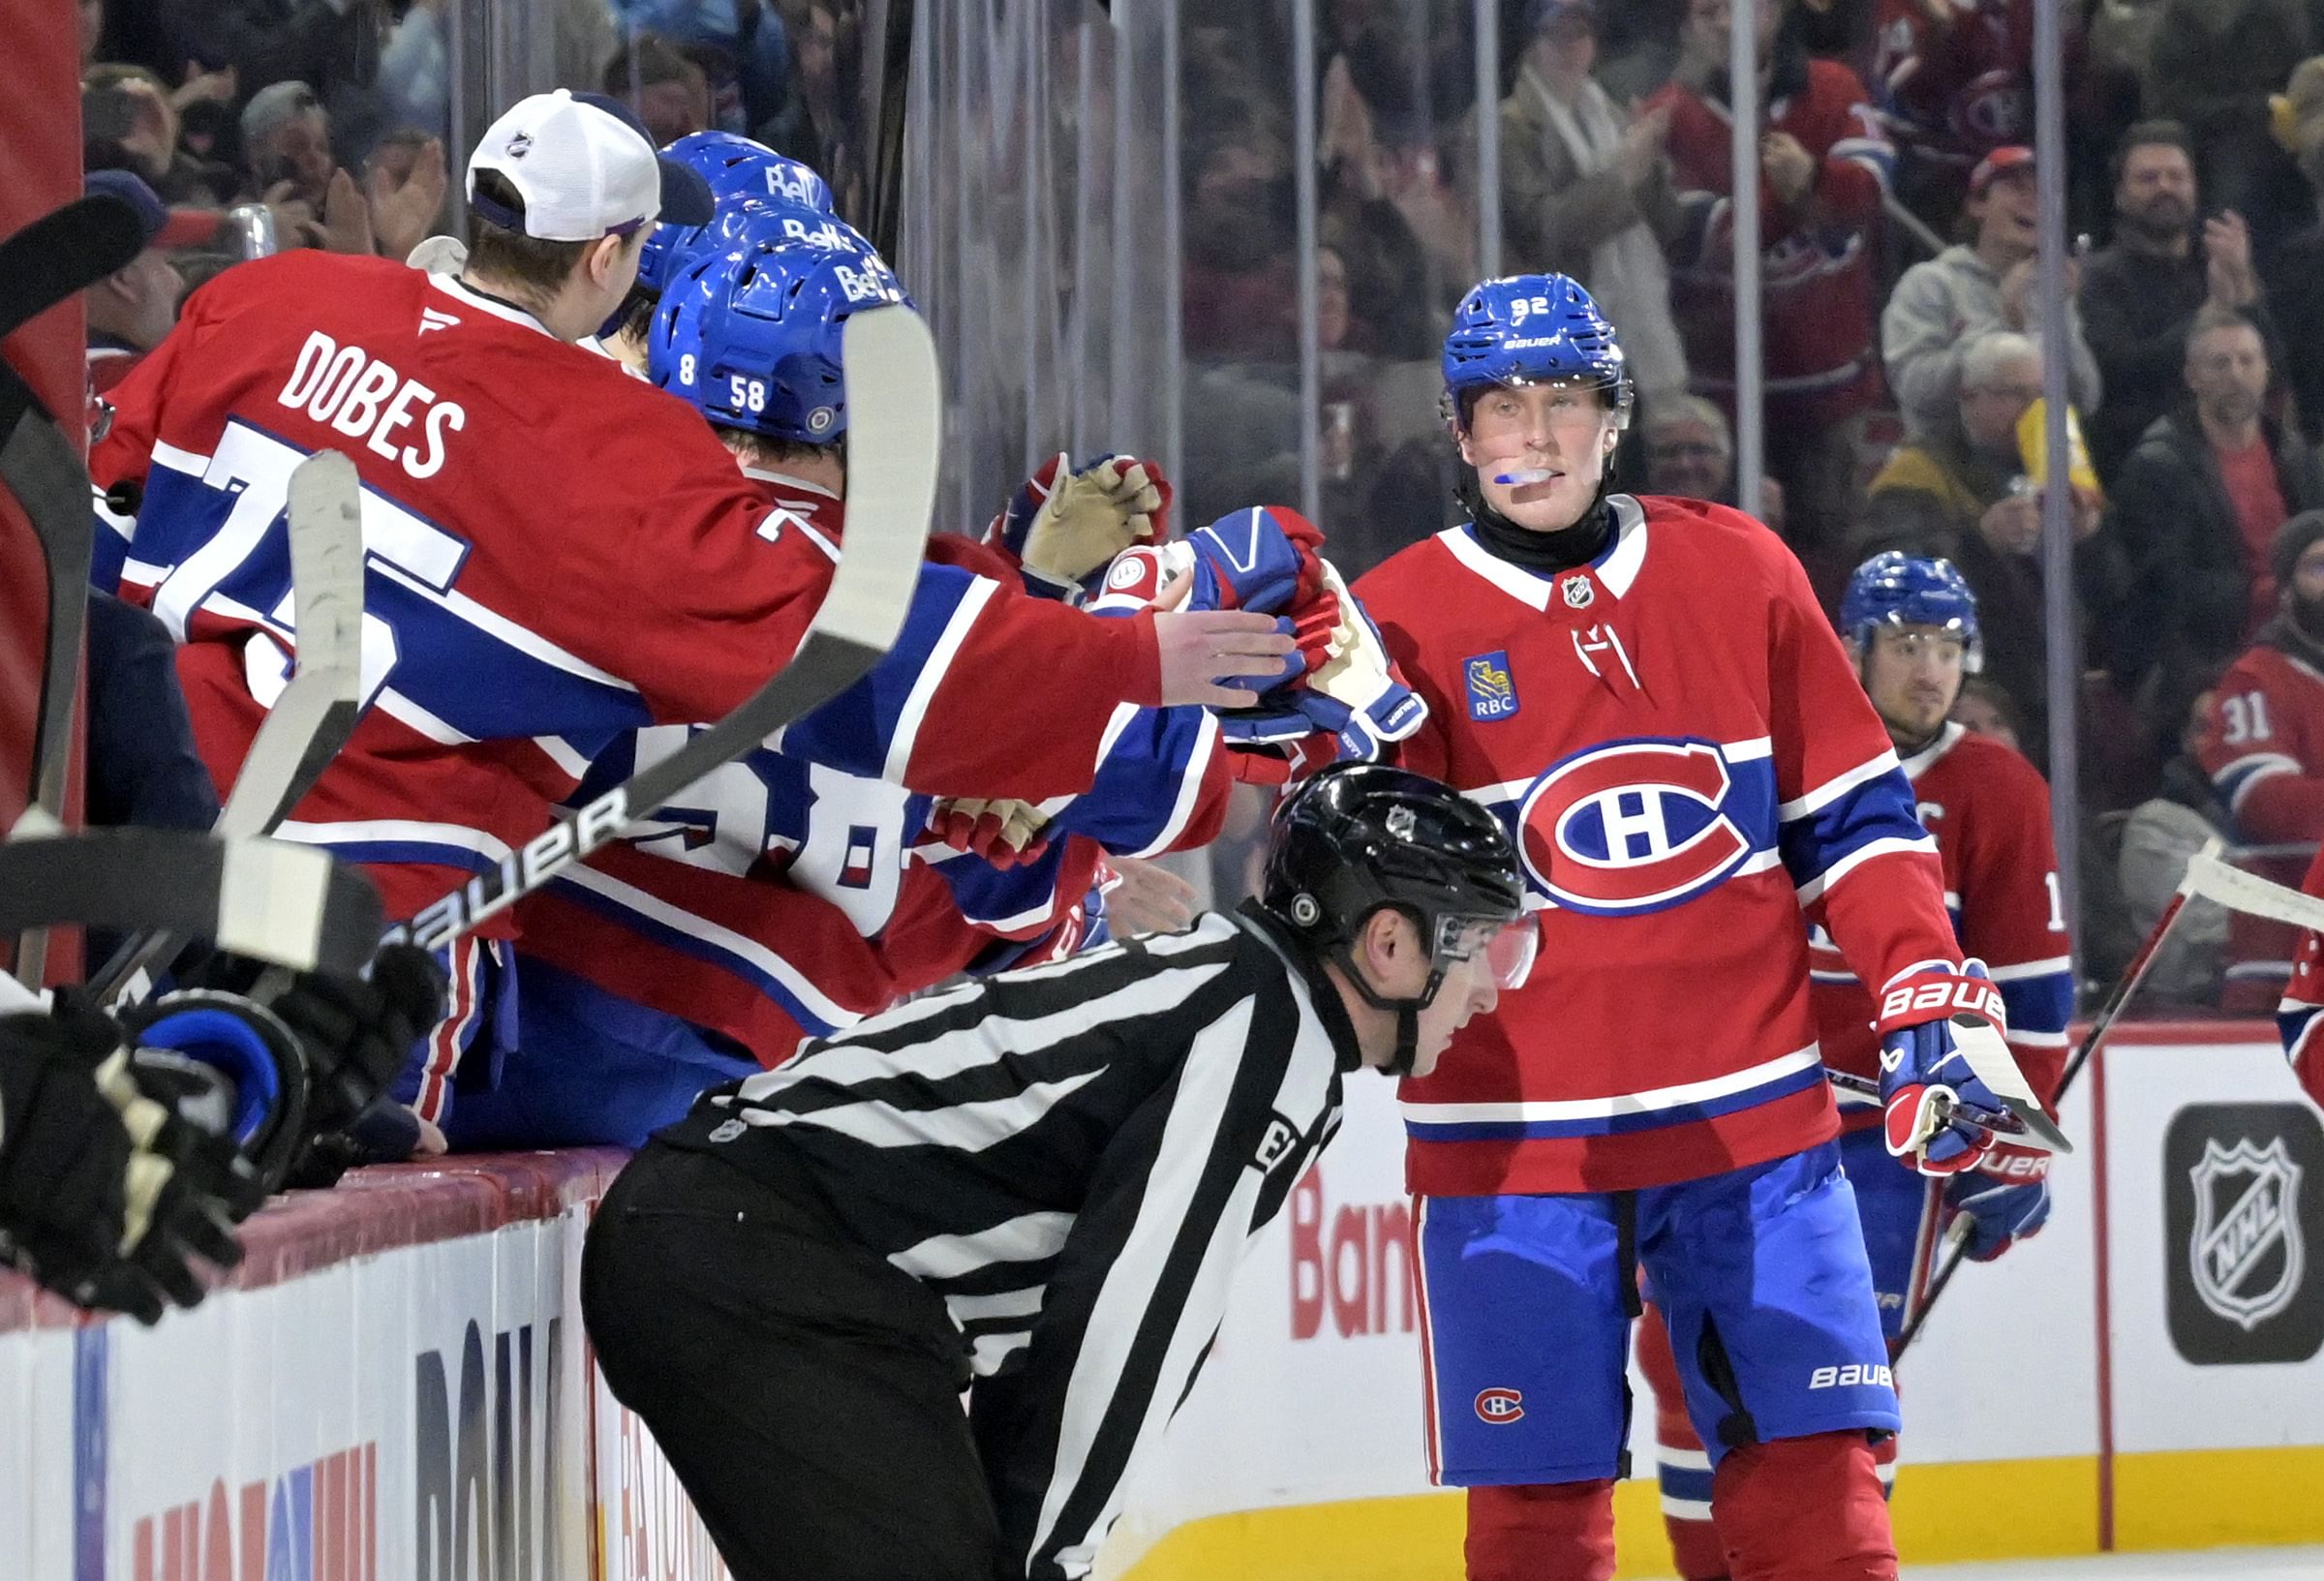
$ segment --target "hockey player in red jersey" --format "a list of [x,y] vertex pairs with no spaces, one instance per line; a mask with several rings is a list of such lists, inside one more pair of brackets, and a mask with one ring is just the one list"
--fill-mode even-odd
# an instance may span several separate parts
[[[2277,612],[2219,677],[2195,741],[2195,757],[2213,781],[2238,841],[2250,846],[2309,846],[2324,836],[2324,511],[2310,510],[2285,521],[2271,543],[2269,561],[2277,588]],[[2230,912],[2223,1008],[2239,1014],[2261,1014],[2287,989],[2297,930],[2271,919]],[[2256,854],[2245,860],[2258,875],[2288,886],[2300,882],[2305,858]]]
[[[343,449],[362,473],[366,546],[366,713],[350,743],[281,831],[364,864],[401,918],[536,834],[591,758],[623,729],[719,718],[791,656],[831,577],[829,549],[770,506],[690,411],[570,343],[598,326],[627,294],[669,175],[643,133],[614,102],[561,92],[526,99],[490,127],[470,162],[473,253],[459,280],[383,260],[297,253],[236,267],[195,295],[174,333],[115,393],[119,420],[91,462],[101,487],[135,480],[144,491],[121,580],[172,627],[199,745],[220,781],[230,781],[285,675],[295,635],[282,503],[289,471],[317,448]],[[892,767],[904,782],[947,789],[957,779],[1031,799],[1089,785],[1113,713],[1123,704],[1235,702],[1217,677],[1276,672],[1289,646],[1263,617],[1229,611],[1105,623],[1048,607],[1008,627],[971,620],[932,678],[925,722]],[[482,963],[514,924],[505,912],[455,946],[453,1000],[435,1039],[467,1041],[498,990]],[[997,745],[961,697],[1040,692],[1049,732],[1036,746]]]
[[[2020,753],[1947,720],[1965,674],[1979,666],[1979,638],[1974,595],[1952,564],[1889,552],[1857,567],[1841,605],[1841,632],[1912,786],[1918,816],[1938,842],[1948,907],[1964,950],[1984,960],[2006,1004],[2009,1045],[2034,1092],[2048,1104],[2062,1073],[2072,999],[2071,957],[2052,844],[2048,787]],[[2048,1214],[2047,1152],[1998,1144],[1974,1170],[1938,1183],[1886,1156],[1877,1106],[1843,1100],[1842,1159],[1854,1190],[1885,1334],[1891,1344],[1918,1308],[1942,1232],[1956,1216],[1967,1216],[1969,1257],[1989,1262],[2040,1229]],[[1639,1329],[1639,1360],[1655,1391],[1663,1507],[1680,1575],[1688,1581],[1720,1581],[1729,1570],[1715,1526],[1709,1461],[1689,1418],[1671,1350],[1659,1312],[1650,1307]],[[1827,933],[1817,928],[1810,940],[1811,992],[1825,1065],[1877,1080],[1880,1048],[1872,1030],[1878,1008]],[[1883,1481],[1893,1477],[1896,1439],[1875,1445]]]
[[[827,1035],[958,972],[1031,963],[1106,937],[1086,902],[1106,850],[1137,856],[1207,841],[1217,829],[1230,781],[1217,722],[1202,708],[1116,710],[1088,790],[1039,805],[939,802],[949,814],[972,807],[993,832],[980,850],[956,851],[928,833],[933,801],[884,778],[928,724],[932,684],[962,628],[1057,610],[1020,586],[1018,561],[1000,548],[939,533],[898,644],[861,683],[787,728],[777,745],[749,754],[639,821],[627,845],[561,877],[523,907],[517,1047],[497,1063],[488,1091],[466,1079],[445,1130],[463,1147],[638,1141],[681,1115],[702,1084],[785,1060],[804,1038]],[[850,465],[848,391],[837,360],[841,323],[866,301],[901,297],[901,287],[869,245],[832,248],[749,225],[699,255],[676,260],[651,321],[648,377],[693,406],[794,531],[839,545]],[[1044,503],[1005,513],[1000,532],[1048,582],[1073,584],[1155,523],[1162,497],[1134,466],[1032,480]],[[1185,541],[1249,609],[1329,608],[1308,528],[1290,512],[1257,510],[1203,529]],[[1049,723],[1039,709],[986,709],[974,714],[993,750],[1039,750]],[[624,740],[593,769],[580,794],[629,775],[640,757],[668,750],[685,733],[663,728]],[[452,1085],[432,1069],[415,1101],[432,1119]],[[964,775],[944,788],[975,792],[981,783]]]
[[2003,1023],[2002,995],[1954,940],[1936,848],[1914,817],[1911,789],[1796,561],[1750,517],[1701,502],[1608,495],[1605,470],[1632,401],[1614,331],[1571,279],[1537,275],[1483,282],[1462,301],[1444,350],[1447,410],[1474,519],[1399,553],[1356,587],[1429,713],[1403,756],[1493,808],[1514,831],[1543,934],[1534,981],[1468,1029],[1436,1074],[1405,1083],[1433,1477],[1469,1488],[1467,1564],[1473,1581],[1612,1575],[1612,1482],[1626,1471],[1626,1358],[1641,1266],[1677,1342],[1686,1404],[1710,1453],[1731,1574],[1751,1581],[1892,1577],[1897,1570],[1870,1440],[1899,1427],[1876,1299],[1817,1041],[1801,913],[1826,927],[1878,997],[1886,1144],[1934,1175],[1972,1169],[1994,1140],[1951,1107],[1995,1102],[1956,1039],[1954,1018]]

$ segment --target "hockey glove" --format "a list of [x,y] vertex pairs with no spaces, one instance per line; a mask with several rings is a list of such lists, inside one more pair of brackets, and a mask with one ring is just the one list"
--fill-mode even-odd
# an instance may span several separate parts
[[1968,1228],[1962,1249],[1971,1261],[1991,1262],[2003,1254],[2018,1240],[2030,1238],[2044,1227],[2051,1208],[2046,1179],[2051,1158],[2046,1152],[2000,1143],[1985,1154],[1974,1170],[1955,1174],[1943,1187],[1946,1205]]
[[229,1224],[257,1206],[256,1178],[226,1139],[206,1135],[177,1117],[142,1090],[115,1023],[75,994],[62,993],[52,1014],[0,1019],[0,1219],[41,1284],[81,1304],[111,1306],[150,1324],[172,1303],[192,1307],[206,1293],[194,1259],[230,1267],[242,1256]]
[[1063,452],[1053,457],[1018,489],[1006,508],[988,525],[983,541],[1014,558],[1026,574],[1058,589],[1079,585],[1131,544],[1159,542],[1167,535],[1172,488],[1158,467],[1134,457],[1106,455],[1077,471]]
[[445,1014],[447,989],[444,970],[432,953],[405,943],[383,947],[372,964],[368,981],[354,981],[302,973],[269,1007],[297,1038],[312,1073],[314,1092],[309,1120],[309,1132],[331,1130],[349,1124],[387,1088],[407,1063],[419,1040]]
[[1322,562],[1316,552],[1324,537],[1307,519],[1284,506],[1238,509],[1193,532],[1187,541],[1194,552],[1196,584],[1185,606],[1189,610],[1238,609],[1297,617],[1324,587]]
[[929,828],[945,844],[977,857],[994,867],[1005,869],[1037,860],[1048,849],[1049,837],[1042,832],[1050,819],[1038,806],[1023,801],[948,798],[937,801],[930,811]]
[[1992,1131],[1959,1116],[1957,1107],[1964,1103],[2005,1113],[2005,1105],[1975,1073],[1962,1050],[1952,1023],[1955,1017],[1987,1022],[1999,1032],[2006,1023],[2000,990],[1992,984],[1981,961],[1971,959],[1956,973],[1934,964],[1902,974],[1883,990],[1876,1028],[1881,1042],[1880,1085],[1887,1150],[1926,1175],[1943,1176],[1973,1169],[1995,1140]]
[[1273,688],[1252,709],[1221,715],[1221,730],[1231,745],[1244,747],[1293,743],[1319,731],[1336,738],[1332,756],[1341,760],[1377,760],[1389,745],[1409,738],[1427,717],[1426,704],[1398,678],[1378,629],[1328,562],[1322,562],[1325,590],[1316,604],[1332,606],[1337,619],[1327,640],[1322,663],[1303,681]]

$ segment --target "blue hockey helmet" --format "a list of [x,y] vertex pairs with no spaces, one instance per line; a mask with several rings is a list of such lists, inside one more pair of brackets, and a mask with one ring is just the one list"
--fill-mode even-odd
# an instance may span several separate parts
[[777,245],[794,242],[830,251],[872,252],[871,243],[846,223],[821,211],[800,205],[750,198],[721,199],[712,221],[699,227],[657,226],[641,249],[637,287],[657,298],[687,263],[705,255],[733,252],[759,241]]
[[1481,282],[1461,299],[1443,348],[1442,364],[1448,418],[1465,428],[1468,397],[1488,387],[1537,384],[1564,379],[1587,379],[1607,394],[1619,426],[1628,427],[1633,405],[1632,384],[1614,328],[1580,284],[1562,274],[1513,275]]
[[874,252],[759,240],[731,252],[699,254],[677,272],[657,307],[649,337],[649,373],[655,384],[686,399],[714,423],[800,443],[826,444],[841,439],[846,424],[841,326],[855,310],[910,301],[896,278]]
[[752,199],[812,209],[828,216],[837,212],[829,184],[809,166],[748,137],[721,131],[707,131],[684,136],[666,146],[662,153],[702,174],[719,205],[736,200]]
[[1840,602],[1840,626],[1861,651],[1869,650],[1875,626],[1928,626],[1958,635],[1966,645],[1965,666],[1972,674],[1981,668],[1981,644],[1975,595],[1961,571],[1947,559],[1917,557],[1891,550],[1869,559],[1853,572]]

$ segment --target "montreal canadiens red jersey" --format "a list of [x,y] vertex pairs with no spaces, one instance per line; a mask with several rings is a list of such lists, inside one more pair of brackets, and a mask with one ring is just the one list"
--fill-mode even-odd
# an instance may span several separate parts
[[[1937,842],[1945,884],[1945,901],[1964,954],[1982,959],[2004,997],[2009,1046],[2036,1095],[2048,1103],[2064,1068],[2073,986],[2069,936],[2063,913],[2046,782],[2017,751],[1949,722],[1932,745],[1901,762],[1913,792],[1918,817]],[[1827,1066],[1871,1078],[1879,1078],[1874,1001],[1828,935],[1820,927],[1811,931],[1810,959],[1819,1035]],[[1850,1129],[1878,1122],[1877,1103],[1841,1096]]]
[[[2196,742],[2196,758],[2213,779],[2238,843],[2249,847],[2305,847],[2324,837],[2324,674],[2308,660],[2263,639],[2242,654],[2219,678]],[[2235,1014],[2264,1014],[2286,990],[2298,943],[2298,930],[2274,920],[2241,912],[2230,912],[2221,1007]],[[2240,864],[2272,882],[2296,885],[2306,868],[2306,855],[2247,852]]]
[[[688,406],[632,379],[616,363],[555,340],[529,314],[449,279],[380,260],[299,252],[236,267],[195,293],[176,330],[114,393],[116,422],[91,462],[100,488],[130,478],[145,486],[121,575],[123,594],[152,606],[181,641],[179,663],[199,744],[217,779],[229,783],[287,671],[295,634],[283,507],[290,471],[320,448],[351,455],[361,474],[367,556],[363,717],[350,743],[281,831],[370,867],[395,915],[405,917],[536,834],[593,759],[625,730],[720,717],[765,682],[795,651],[831,575],[831,549],[773,509]],[[988,596],[963,576],[950,596],[978,608],[898,704],[904,748],[871,770],[931,790],[1038,798],[1086,790],[1117,704],[1156,702],[1159,672],[1149,622],[1093,623],[1062,609],[1011,608],[1009,620],[987,620]],[[1033,740],[985,729],[976,705],[990,695],[1043,697],[1047,730]]]
[[[828,1036],[962,970],[1033,964],[1088,943],[1093,925],[1084,906],[1106,849],[1141,856],[1208,842],[1220,827],[1230,785],[1214,718],[1203,709],[1120,710],[1088,792],[1045,803],[1052,844],[1041,858],[1004,869],[940,843],[925,831],[933,799],[879,778],[875,767],[910,747],[899,733],[916,727],[906,703],[952,626],[977,615],[932,593],[973,572],[1002,619],[1018,603],[1038,603],[992,550],[941,534],[930,541],[931,565],[896,647],[867,679],[784,731],[777,745],[729,763],[645,818],[588,866],[569,868],[520,906],[523,958],[538,958],[609,992],[732,1037],[772,1065],[805,1038]],[[817,542],[833,541],[840,502],[798,479],[751,473],[774,506]],[[582,796],[682,745],[688,731],[663,727],[627,737],[593,768]]]
[[[1848,68],[1834,61],[1809,58],[1796,84],[1778,84],[1766,124],[1796,138],[1818,165],[1808,198],[1797,206],[1781,203],[1765,177],[1761,181],[1766,393],[1797,420],[1838,420],[1874,404],[1880,391],[1870,246],[1893,172],[1894,151],[1862,85]],[[1647,102],[1671,113],[1667,149],[1688,226],[1673,253],[1670,300],[1698,389],[1725,401],[1732,398],[1733,316],[1730,121],[1724,105],[1674,82]]]
[[1356,587],[1430,714],[1403,759],[1490,806],[1514,831],[1544,936],[1531,981],[1463,1031],[1430,1077],[1404,1083],[1409,1185],[1417,1194],[1466,1195],[1630,1189],[1698,1177],[1798,1151],[1835,1136],[1838,1124],[1815,1032],[1803,915],[1829,927],[1861,978],[1882,984],[1925,962],[1958,965],[1935,845],[1914,817],[1911,789],[1796,561],[1772,533],[1741,513],[1702,502],[1613,496],[1617,533],[1593,564],[1542,576],[1491,556],[1466,524],[1404,550]]

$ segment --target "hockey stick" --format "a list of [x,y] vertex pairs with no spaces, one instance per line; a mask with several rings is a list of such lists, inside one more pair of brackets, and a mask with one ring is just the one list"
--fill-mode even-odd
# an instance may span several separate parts
[[226,838],[199,832],[125,828],[20,837],[0,845],[0,931],[68,925],[159,928],[186,936],[215,939],[222,948],[295,969],[357,976],[375,955],[384,923],[379,893],[353,867],[338,862],[322,849],[268,839]]
[[[2153,927],[2104,999],[2061,1076],[2052,1104],[2061,1103],[2121,1016],[2192,896],[2201,895],[2224,904],[2310,927],[2324,927],[2324,903],[2231,867],[2217,858],[2223,842],[2215,837],[2191,858],[2181,882]],[[1960,1214],[1946,1235],[1947,1254],[1911,1320],[1901,1328],[1892,1359],[1899,1357],[1916,1340],[1936,1303],[1967,1259],[1967,1242],[1974,1218]]]
[[842,327],[842,362],[848,391],[850,469],[839,564],[798,652],[760,690],[673,754],[598,796],[499,863],[495,871],[451,892],[389,934],[430,948],[441,947],[523,897],[619,836],[635,816],[659,806],[702,777],[842,691],[871,670],[895,643],[912,598],[933,516],[940,449],[941,395],[933,345],[926,324],[908,307],[887,306],[851,314]]
[[[33,748],[29,805],[55,818],[62,814],[95,529],[87,476],[76,448],[12,366],[0,357],[0,481],[16,500],[42,546],[47,579],[46,638]],[[145,240],[134,210],[114,198],[78,198],[0,241],[0,340],[49,308],[134,261]],[[15,970],[27,983],[38,983],[46,968],[46,932],[38,928],[18,940]]]
[[0,241],[0,339],[5,339],[35,317],[136,260],[146,242],[136,211],[115,196],[99,195],[79,198],[30,223]]
[[[231,839],[271,834],[352,734],[358,716],[365,559],[360,517],[361,485],[352,461],[336,451],[321,451],[301,462],[288,480],[288,529],[292,587],[293,675],[266,714],[212,832]],[[186,939],[168,931],[143,933],[127,942],[90,980],[89,988],[102,1004],[112,1004],[139,973],[181,949]]]

